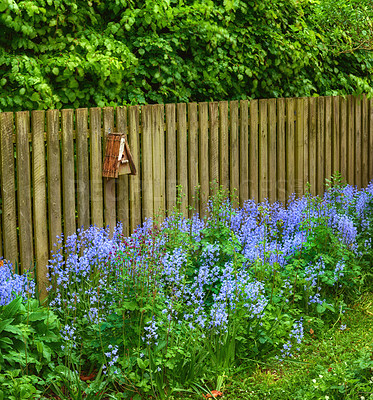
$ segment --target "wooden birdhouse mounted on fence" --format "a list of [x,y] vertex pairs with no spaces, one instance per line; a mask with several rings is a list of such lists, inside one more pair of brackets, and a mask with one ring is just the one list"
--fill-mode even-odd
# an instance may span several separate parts
[[136,169],[125,134],[119,133],[110,133],[110,130],[106,139],[106,145],[105,156],[103,166],[103,177],[110,178],[118,178],[119,175],[129,174],[132,175],[136,175]]

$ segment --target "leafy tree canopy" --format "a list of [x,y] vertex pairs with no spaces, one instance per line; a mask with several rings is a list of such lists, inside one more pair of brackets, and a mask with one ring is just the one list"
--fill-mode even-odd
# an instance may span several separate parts
[[0,111],[152,103],[169,102],[206,101],[212,100],[365,93],[372,93],[373,37],[373,13],[372,0],[129,0],[0,0]]

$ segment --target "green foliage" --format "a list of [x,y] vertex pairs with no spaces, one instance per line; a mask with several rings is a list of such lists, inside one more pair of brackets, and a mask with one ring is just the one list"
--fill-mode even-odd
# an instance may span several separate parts
[[30,299],[23,305],[21,296],[17,298],[7,305],[0,307],[0,365],[1,371],[8,371],[13,368],[17,369],[21,368],[24,371],[39,372],[49,363],[56,354],[56,350],[60,341],[59,330],[59,323],[55,314],[47,309],[40,306],[38,301],[34,299]]
[[135,2],[130,0],[75,2],[71,0],[0,0],[0,24],[2,31],[0,38],[0,111],[169,102],[321,95],[372,93],[372,12],[367,2],[338,0],[338,6],[333,2],[266,0],[262,1],[230,0],[220,1],[143,0]]
[[38,301],[34,299],[28,299],[24,305],[20,296],[10,303],[0,307],[0,399],[22,400],[39,398],[41,394],[40,387],[46,383],[41,377],[48,369],[53,367],[60,345],[59,322],[55,314],[46,308],[39,305]]

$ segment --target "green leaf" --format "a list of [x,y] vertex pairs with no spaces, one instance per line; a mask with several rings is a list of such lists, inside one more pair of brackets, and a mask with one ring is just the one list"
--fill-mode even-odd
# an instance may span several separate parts
[[4,331],[12,333],[16,335],[19,335],[21,337],[23,336],[23,332],[16,326],[9,325],[4,328]]
[[328,305],[325,301],[322,305],[324,308],[329,310],[333,312],[334,313],[335,313],[335,309],[333,305],[329,304]]
[[12,302],[5,306],[4,307],[2,312],[0,316],[1,319],[6,319],[14,316],[19,312],[21,311],[22,305],[22,297],[17,297],[17,298],[12,301]]
[[138,306],[136,302],[132,301],[126,301],[122,303],[121,308],[124,310],[128,310],[132,311],[138,308]]
[[14,321],[14,318],[10,318],[12,319],[7,319],[0,322],[0,333]]
[[324,312],[326,309],[323,305],[319,304],[318,304],[316,308],[318,313],[320,313],[320,314]]
[[1,0],[0,3],[0,12],[4,12],[8,7],[8,2],[4,0]]
[[35,102],[38,102],[40,99],[40,97],[38,93],[36,92],[34,92],[31,97],[30,99]]
[[140,369],[144,370],[148,367],[149,363],[149,360],[142,360],[141,358],[137,358],[137,363]]

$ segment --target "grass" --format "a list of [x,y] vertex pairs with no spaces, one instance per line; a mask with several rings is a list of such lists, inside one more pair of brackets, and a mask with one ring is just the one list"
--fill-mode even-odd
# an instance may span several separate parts
[[[273,400],[318,399],[373,399],[373,292],[363,295],[360,299],[352,308],[347,310],[340,321],[335,326],[319,328],[315,326],[308,329],[301,347],[300,356],[296,359],[287,360],[281,363],[274,359],[268,363],[255,365],[252,370],[242,371],[235,374],[222,390],[226,400],[243,399]],[[359,381],[362,373],[370,374],[367,384]],[[341,330],[341,325],[346,325],[346,329]]]

